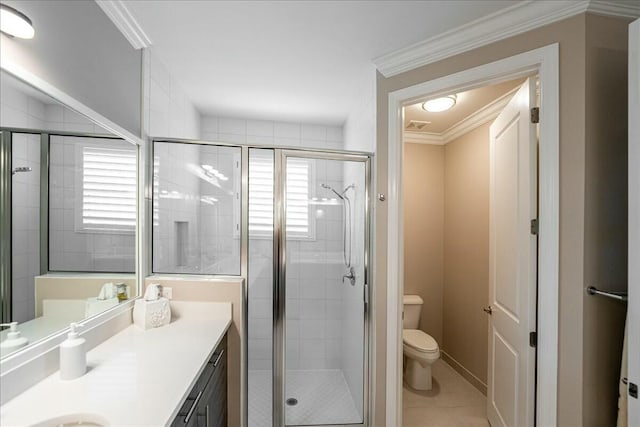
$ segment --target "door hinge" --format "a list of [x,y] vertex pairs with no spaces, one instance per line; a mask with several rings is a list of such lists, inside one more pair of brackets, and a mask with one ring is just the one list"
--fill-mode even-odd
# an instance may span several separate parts
[[535,348],[537,345],[537,332],[534,331],[529,333],[529,346]]
[[364,294],[364,301],[365,305],[368,305],[369,303],[369,288],[368,284],[366,284],[363,286]]
[[531,107],[530,115],[531,123],[535,124],[539,123],[539,107],[533,107],[532,109]]
[[638,388],[637,384],[630,382],[629,381],[628,388],[628,394],[632,397],[637,399],[638,397]]
[[531,222],[530,227],[530,231],[532,235],[538,235],[539,229],[538,219],[532,219]]

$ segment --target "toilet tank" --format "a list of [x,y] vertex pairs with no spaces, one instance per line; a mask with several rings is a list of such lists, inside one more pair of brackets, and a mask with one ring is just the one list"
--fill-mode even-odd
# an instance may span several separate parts
[[404,295],[403,299],[404,311],[403,325],[403,329],[418,329],[423,301],[421,297],[417,295]]

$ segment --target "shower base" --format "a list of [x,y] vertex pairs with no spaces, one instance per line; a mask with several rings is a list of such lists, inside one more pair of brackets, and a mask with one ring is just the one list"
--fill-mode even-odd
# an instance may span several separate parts
[[[285,406],[286,425],[347,424],[362,422],[354,401],[341,370],[296,370],[287,372],[286,399],[295,398],[298,404]],[[271,405],[272,385],[270,371],[250,370],[248,374],[249,392],[248,423],[249,427],[271,427],[272,418]]]

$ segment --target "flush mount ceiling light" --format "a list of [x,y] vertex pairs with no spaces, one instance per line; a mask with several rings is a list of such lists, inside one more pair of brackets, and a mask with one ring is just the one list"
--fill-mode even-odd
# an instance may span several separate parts
[[3,4],[0,4],[0,32],[4,33],[12,37],[27,39],[33,39],[35,32],[31,21],[27,16],[15,9]]
[[448,110],[453,107],[456,103],[456,95],[451,95],[447,96],[433,99],[427,101],[422,104],[422,108],[426,111],[431,112],[440,112]]

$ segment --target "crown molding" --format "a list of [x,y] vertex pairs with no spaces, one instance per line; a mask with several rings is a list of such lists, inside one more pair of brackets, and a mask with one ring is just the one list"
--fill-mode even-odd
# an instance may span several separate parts
[[135,49],[140,49],[149,47],[152,43],[150,39],[146,34],[143,29],[128,9],[123,0],[95,0],[98,5],[105,13]]
[[403,131],[403,143],[411,143],[431,145],[445,145],[446,143],[443,138],[442,134],[425,132]]
[[373,60],[374,65],[387,78],[449,57],[550,24],[585,12],[622,17],[636,18],[640,16],[640,6],[637,2],[572,0],[542,1],[526,0],[433,37],[379,57]]
[[445,143],[445,144],[450,142],[488,122],[496,118],[512,98],[515,93],[521,88],[518,86],[513,89],[456,123],[442,133],[442,137]]
[[590,0],[587,11],[594,14],[619,17],[634,18],[640,17],[640,3],[635,1]]
[[454,140],[484,124],[496,118],[508,103],[520,87],[518,86],[481,108],[477,110],[445,130],[441,133],[436,133],[408,131],[403,131],[403,143],[414,143],[436,145],[445,145]]

